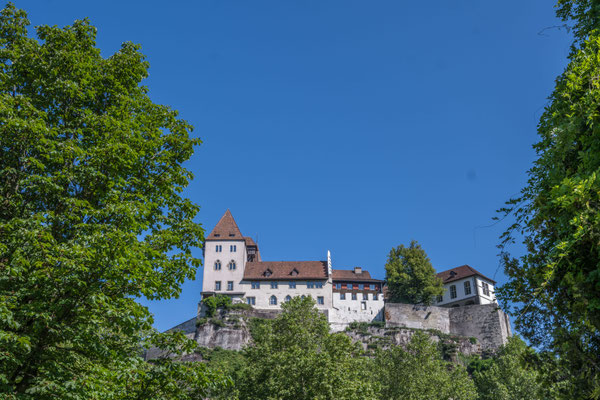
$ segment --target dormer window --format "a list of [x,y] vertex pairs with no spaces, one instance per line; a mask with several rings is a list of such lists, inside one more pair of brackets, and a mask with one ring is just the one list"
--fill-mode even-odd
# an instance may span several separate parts
[[297,269],[295,267],[290,273],[291,276],[297,276],[299,273]]
[[235,234],[234,233],[230,233],[229,236],[230,237],[235,237]]
[[220,234],[216,233],[213,235],[216,237],[220,237]]
[[268,277],[272,275],[272,271],[269,269],[267,269],[263,274],[263,276]]
[[450,276],[453,277],[457,275],[458,274],[454,271],[450,271]]

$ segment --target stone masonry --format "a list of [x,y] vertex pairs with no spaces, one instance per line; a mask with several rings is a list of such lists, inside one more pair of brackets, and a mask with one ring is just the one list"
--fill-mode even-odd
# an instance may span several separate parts
[[386,327],[394,328],[403,327],[417,329],[432,329],[448,334],[466,337],[473,337],[477,339],[484,351],[494,351],[504,344],[511,335],[510,323],[508,317],[496,304],[474,305],[450,308],[431,306],[423,306],[393,303],[386,303],[385,308],[385,317]]

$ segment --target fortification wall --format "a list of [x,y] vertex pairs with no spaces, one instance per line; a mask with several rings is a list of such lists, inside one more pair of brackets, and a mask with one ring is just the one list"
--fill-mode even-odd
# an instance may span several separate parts
[[417,329],[434,329],[446,334],[476,338],[484,351],[494,351],[504,344],[511,335],[510,322],[507,315],[495,304],[475,305],[449,308],[432,306],[423,306],[395,303],[387,303],[385,307],[385,317],[386,327],[391,328],[403,327]]
[[505,344],[508,339],[511,335],[510,323],[507,315],[495,304],[487,304],[483,305],[474,305],[454,308],[450,308],[450,333],[458,335],[477,338],[481,342],[483,350],[494,350]]
[[450,334],[450,320],[449,313],[451,309],[442,307],[413,305],[409,304],[393,303],[386,303],[384,311],[386,326],[391,328],[398,327],[403,327],[417,329],[434,329],[446,334]]
[[328,321],[333,332],[337,332],[345,330],[351,322],[366,322],[383,321],[383,308],[377,312],[374,310],[367,310],[340,308],[341,309],[333,308],[327,311]]

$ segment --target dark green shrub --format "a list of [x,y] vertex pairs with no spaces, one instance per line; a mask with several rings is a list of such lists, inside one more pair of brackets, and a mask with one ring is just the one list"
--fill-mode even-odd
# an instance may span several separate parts
[[211,324],[215,325],[216,327],[221,328],[226,327],[226,323],[221,319],[217,318],[211,318],[210,320]]
[[204,304],[206,308],[206,317],[213,317],[215,314],[217,309],[220,308],[228,309],[231,305],[231,298],[227,296],[219,295],[208,297],[202,300],[202,304]]
[[251,310],[254,308],[250,305],[245,303],[233,303],[235,304],[231,304],[229,307],[230,310]]

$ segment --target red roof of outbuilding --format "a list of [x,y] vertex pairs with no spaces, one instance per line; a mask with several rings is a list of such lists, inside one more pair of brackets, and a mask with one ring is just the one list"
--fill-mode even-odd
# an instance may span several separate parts
[[332,279],[335,281],[361,281],[378,282],[382,282],[381,280],[373,279],[368,271],[362,271],[358,274],[353,270],[335,270],[335,268],[332,272]]
[[327,279],[327,262],[323,261],[266,261],[262,262],[246,262],[243,280],[291,280],[314,279]]
[[495,284],[495,281],[487,277],[468,265],[464,265],[444,271],[437,274],[438,277],[442,279],[443,283],[447,283],[465,278],[472,276],[479,276]]

